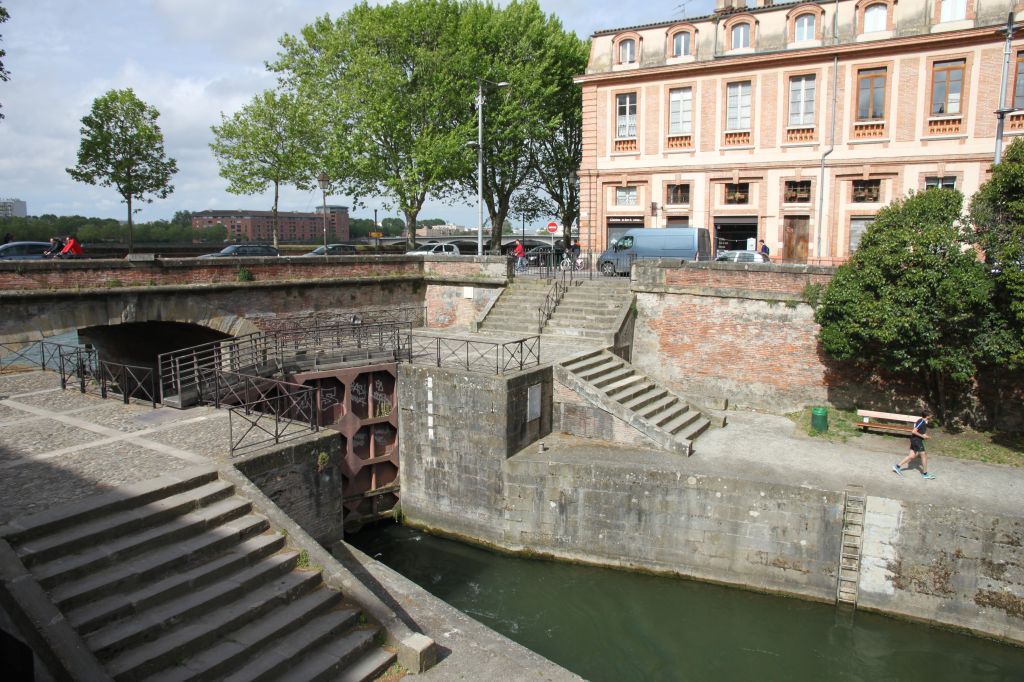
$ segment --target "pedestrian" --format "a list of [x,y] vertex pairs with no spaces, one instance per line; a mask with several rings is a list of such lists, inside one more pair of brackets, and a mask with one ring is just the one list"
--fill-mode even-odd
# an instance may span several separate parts
[[523,244],[518,240],[515,241],[514,254],[517,260],[516,265],[516,270],[522,270],[526,268],[525,250]]
[[12,242],[14,238],[12,233],[8,232],[3,236],[3,240],[2,243],[5,244]]
[[83,255],[84,251],[79,243],[73,235],[69,235],[66,239],[65,244],[59,255],[63,258],[77,257]]
[[921,466],[920,471],[923,478],[928,479],[933,479],[936,477],[928,472],[927,455],[925,449],[924,440],[928,439],[927,430],[930,417],[929,412],[924,411],[914,425],[910,439],[910,450],[907,456],[897,464],[892,467],[893,471],[898,475],[902,476],[903,468],[911,462],[915,457],[920,457],[921,461]]
[[766,257],[768,257],[770,253],[770,249],[763,239],[760,242],[759,252]]

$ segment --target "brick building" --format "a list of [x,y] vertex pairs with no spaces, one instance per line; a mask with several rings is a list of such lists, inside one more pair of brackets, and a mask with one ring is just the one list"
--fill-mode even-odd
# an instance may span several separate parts
[[[970,197],[987,178],[994,154],[1007,14],[1024,8],[1012,0],[836,0],[776,4],[763,0],[747,8],[742,0],[720,0],[711,16],[598,32],[592,37],[588,71],[577,79],[583,92],[584,147],[579,179],[581,190],[581,242],[599,250],[625,229],[692,225],[711,228],[716,248],[745,248],[749,238],[765,239],[775,260],[828,263],[845,260],[876,213],[891,200],[932,186],[955,187]],[[1012,43],[1004,107],[1024,107],[1024,31]],[[1024,131],[1024,111],[1007,114],[1005,144]]]
[[[194,213],[192,217],[192,229],[204,228],[222,224],[227,227],[229,240],[237,241],[273,242],[273,211],[226,210],[222,211],[208,210]],[[278,212],[279,242],[322,243],[324,226],[323,209],[318,207],[315,212]],[[332,243],[349,241],[350,236],[348,206],[327,205],[327,239]]]

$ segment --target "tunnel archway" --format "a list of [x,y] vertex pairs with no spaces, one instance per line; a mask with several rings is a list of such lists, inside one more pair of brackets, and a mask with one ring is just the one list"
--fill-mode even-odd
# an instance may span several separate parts
[[79,342],[96,348],[99,359],[114,363],[156,368],[157,359],[160,354],[232,337],[230,334],[194,323],[167,321],[142,321],[108,325],[100,325],[85,327],[78,330]]

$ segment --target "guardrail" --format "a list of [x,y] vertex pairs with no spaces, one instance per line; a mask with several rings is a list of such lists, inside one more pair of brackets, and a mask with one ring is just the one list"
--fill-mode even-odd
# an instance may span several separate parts
[[544,302],[538,309],[537,332],[540,333],[565,294],[568,288],[566,281],[566,271],[561,271],[561,281],[557,280],[553,283],[547,294]]
[[412,362],[428,362],[438,367],[446,367],[459,368],[468,371],[484,371],[500,375],[510,371],[520,371],[528,367],[540,365],[540,336],[533,336],[511,342],[494,342],[434,336],[422,336],[412,335]]
[[37,367],[41,369],[55,369],[58,365],[58,349],[66,344],[43,341],[24,343],[0,343],[0,374],[12,372],[19,368],[28,367]]
[[132,398],[150,402],[155,409],[158,403],[158,396],[156,388],[156,373],[153,367],[136,366],[105,361],[99,361],[98,366],[98,378],[101,398],[107,399],[108,394],[120,395],[124,403],[128,404]]

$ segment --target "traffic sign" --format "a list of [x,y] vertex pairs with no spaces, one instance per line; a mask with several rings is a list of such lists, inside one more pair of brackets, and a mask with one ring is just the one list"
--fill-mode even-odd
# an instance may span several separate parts
[[547,224],[547,231],[552,234],[554,234],[558,231],[559,227],[558,223],[552,221]]

